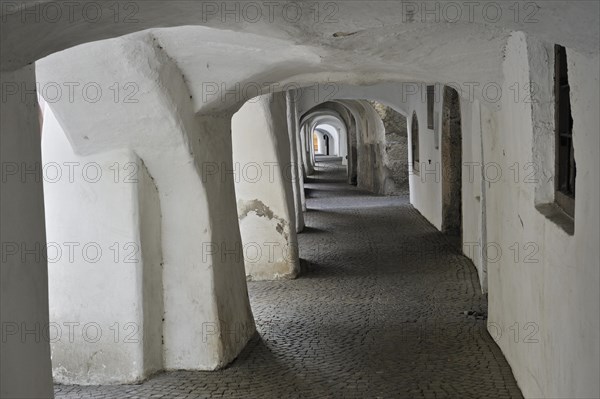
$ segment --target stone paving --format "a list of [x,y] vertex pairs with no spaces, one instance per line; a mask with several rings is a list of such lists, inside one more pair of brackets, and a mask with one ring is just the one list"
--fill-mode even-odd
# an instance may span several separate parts
[[487,308],[486,300],[479,290],[477,274],[473,266],[448,239],[427,222],[409,203],[407,197],[385,197],[375,196],[346,185],[338,163],[324,162],[318,165],[318,173],[306,184],[307,196],[306,231],[299,235],[300,253],[303,260],[303,275],[296,280],[269,282],[249,282],[249,293],[259,333],[228,368],[216,372],[178,371],[162,373],[139,385],[101,386],[55,386],[56,398],[391,398],[522,398],[506,360],[486,330],[484,316],[467,317],[464,311],[474,311],[484,315]]

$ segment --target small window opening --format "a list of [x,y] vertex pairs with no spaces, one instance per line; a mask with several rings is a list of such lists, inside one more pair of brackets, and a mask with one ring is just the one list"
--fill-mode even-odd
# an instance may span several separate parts
[[568,77],[566,49],[562,46],[556,44],[555,49],[555,86],[554,90],[555,98],[555,122],[556,152],[555,157],[556,161],[555,170],[555,203],[566,212],[569,216],[574,217],[574,210],[576,165],[574,157],[573,140],[573,120],[571,115],[570,92]]
[[427,86],[427,125],[428,129],[434,129],[434,104],[435,90],[435,86],[433,85],[429,85],[431,86]]
[[418,121],[417,116],[415,111],[413,114],[411,124],[411,149],[413,164],[413,170],[419,172],[419,132]]

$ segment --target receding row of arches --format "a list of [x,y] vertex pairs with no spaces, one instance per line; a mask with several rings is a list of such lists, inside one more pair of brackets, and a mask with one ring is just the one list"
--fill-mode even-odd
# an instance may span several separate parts
[[[406,119],[402,114],[376,101],[338,99],[319,104],[301,113],[289,92],[249,99],[232,117],[232,166],[224,167],[214,162],[202,164],[202,180],[216,184],[233,183],[240,237],[230,236],[226,242],[204,241],[198,255],[213,262],[233,262],[244,265],[246,278],[252,280],[295,278],[301,272],[296,236],[303,228],[304,191],[303,179],[314,174],[320,156],[337,157],[345,167],[348,183],[377,194],[390,195],[407,194],[409,181],[408,134]],[[229,355],[219,355],[217,362],[193,366],[199,359],[209,359],[213,344],[204,344],[199,352],[182,357],[180,350],[190,338],[181,338],[181,331],[193,331],[197,328],[193,322],[186,325],[178,318],[188,314],[185,299],[170,290],[181,292],[181,270],[163,268],[171,261],[169,245],[179,251],[182,243],[165,241],[163,223],[169,217],[168,198],[161,196],[161,184],[155,181],[150,168],[134,154],[117,152],[85,156],[75,153],[68,142],[66,132],[49,103],[42,106],[44,113],[42,152],[45,162],[56,164],[97,164],[116,169],[123,175],[132,164],[136,174],[131,181],[106,179],[90,184],[86,181],[45,182],[48,242],[73,242],[75,235],[94,238],[91,242],[107,244],[118,221],[121,232],[130,231],[132,241],[111,243],[122,252],[129,247],[137,248],[135,255],[144,279],[140,287],[144,295],[127,299],[127,290],[111,295],[112,307],[125,300],[133,300],[145,311],[143,320],[146,347],[139,348],[145,361],[129,372],[130,378],[117,374],[118,364],[100,369],[100,363],[93,362],[85,373],[78,359],[95,348],[80,344],[81,356],[76,357],[64,341],[52,344],[55,380],[65,383],[100,383],[131,382],[127,378],[139,379],[164,367],[213,368],[227,364],[238,348],[227,342]],[[110,290],[110,281],[118,274],[124,284],[134,284],[128,271],[120,267],[131,260],[119,257],[106,263],[106,259],[94,263],[92,268],[81,268],[79,263],[58,258],[49,269],[51,323],[63,324],[75,312],[89,319],[103,320],[108,316],[104,310],[92,308],[93,298]],[[243,331],[252,334],[253,323],[244,285],[237,276],[237,309],[247,309],[235,319],[248,327]],[[132,189],[137,192],[138,201],[120,208],[124,215],[115,214],[113,204],[127,197]],[[140,209],[139,239],[135,238],[138,221],[130,225],[125,215]],[[88,221],[74,229],[68,221],[73,218]],[[111,344],[104,352],[121,351],[120,345]],[[93,221],[100,216],[105,220],[101,228]],[[313,141],[318,133],[330,140]],[[75,280],[85,289],[74,289]],[[151,293],[163,291],[162,299]],[[123,320],[136,317],[132,314],[122,316]],[[187,287],[192,291],[197,286],[195,282]],[[90,193],[98,200],[89,202]],[[329,145],[331,153],[321,151]]]

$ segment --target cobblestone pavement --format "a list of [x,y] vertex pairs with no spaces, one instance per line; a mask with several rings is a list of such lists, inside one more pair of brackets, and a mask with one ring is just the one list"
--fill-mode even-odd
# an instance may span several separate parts
[[478,287],[477,274],[472,264],[410,205],[406,197],[381,197],[368,194],[343,183],[338,164],[322,163],[316,176],[307,185],[306,231],[299,235],[304,272],[297,280],[248,283],[252,306],[260,333],[228,368],[214,372],[179,371],[162,373],[139,385],[81,387],[56,385],[56,398],[410,398],[499,398],[522,397],[507,362],[485,328],[485,319],[464,316],[463,312],[470,310],[485,313],[487,304]]

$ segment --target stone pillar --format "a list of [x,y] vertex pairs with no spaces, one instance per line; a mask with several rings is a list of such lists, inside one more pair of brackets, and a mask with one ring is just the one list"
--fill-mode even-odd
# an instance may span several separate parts
[[68,384],[108,384],[137,382],[162,369],[162,322],[163,314],[160,204],[156,187],[143,162],[130,150],[116,150],[88,156],[76,155],[50,107],[45,106],[42,145],[44,165],[44,185],[48,248],[49,294],[54,381]]
[[47,263],[44,253],[46,241],[44,215],[43,188],[41,177],[41,148],[39,112],[35,90],[35,73],[32,64],[16,72],[0,72],[1,95],[0,114],[0,163],[1,167],[0,212],[1,220],[0,311],[1,331],[0,354],[0,397],[15,398],[53,398],[53,391],[48,333],[48,296]]
[[226,114],[196,118],[198,130],[189,134],[194,138],[191,145],[196,160],[185,165],[171,157],[174,169],[165,168],[165,188],[161,202],[168,201],[168,211],[163,211],[163,220],[168,213],[169,223],[164,225],[163,231],[169,232],[169,261],[165,260],[165,320],[166,368],[171,369],[199,369],[208,370],[223,367],[235,359],[255,332],[255,327],[250,306],[244,272],[243,248],[237,216],[233,169],[231,126],[231,115]]
[[352,185],[357,185],[357,165],[358,161],[357,138],[357,125],[356,120],[353,115],[350,114],[351,124],[348,130],[349,140],[349,146],[348,179],[348,183]]
[[310,128],[312,124],[306,124],[306,137],[308,144],[307,163],[308,161],[308,174],[310,175],[314,174],[316,165],[315,156],[315,151],[313,137],[313,132]]
[[[305,191],[304,184],[305,175],[304,158],[304,154],[302,138],[302,130],[300,126],[300,117],[298,111],[298,104],[296,103],[294,104],[295,114],[294,122],[296,135],[295,136],[297,156],[298,180],[300,195],[301,204],[301,208],[302,212],[307,212]],[[305,224],[303,219],[302,231],[306,225]]]
[[299,273],[299,265],[291,171],[291,156],[286,111],[285,93],[277,93],[248,101],[234,116],[232,121],[233,133],[233,149],[235,168],[239,173],[236,179],[236,190],[240,228],[244,245],[245,263],[247,277],[255,280],[293,278]]
[[300,131],[301,145],[301,151],[303,167],[303,171],[305,176],[309,176],[313,174],[314,170],[310,160],[310,153],[311,155],[310,148],[307,146],[311,145],[308,140],[308,135],[306,129],[308,122],[305,122],[301,127]]
[[348,164],[348,134],[347,127],[345,130],[343,125],[339,124],[337,127],[339,134],[339,155],[342,159],[342,165],[346,166],[346,171]]
[[357,133],[357,148],[358,152],[357,169],[357,187],[367,190],[377,194],[384,194],[384,189],[386,176],[385,159],[385,131],[383,123],[381,119],[372,106],[367,101],[361,101],[357,104],[359,119],[361,119]]
[[292,186],[293,192],[295,213],[296,231],[299,232],[303,230],[304,226],[303,203],[302,201],[303,185],[301,185],[301,170],[299,167],[299,161],[297,143],[297,138],[299,134],[298,129],[298,119],[296,106],[292,92],[287,92],[286,95],[288,130],[290,143],[291,167]]
[[[142,160],[155,184],[160,205],[162,253],[162,293],[152,293],[163,297],[163,368],[169,369],[210,370],[225,366],[239,354],[255,331],[247,291],[236,208],[234,183],[225,171],[232,170],[231,113],[199,116],[182,72],[150,33],[132,37],[91,43],[49,56],[37,63],[41,84],[48,82],[94,82],[109,93],[115,82],[133,82],[140,95],[129,101],[116,101],[112,94],[100,96],[95,102],[76,100],[71,102],[65,94],[51,105],[75,152],[83,156],[96,156],[103,153],[130,149]],[[88,62],[98,54],[110,54],[92,68]]]

